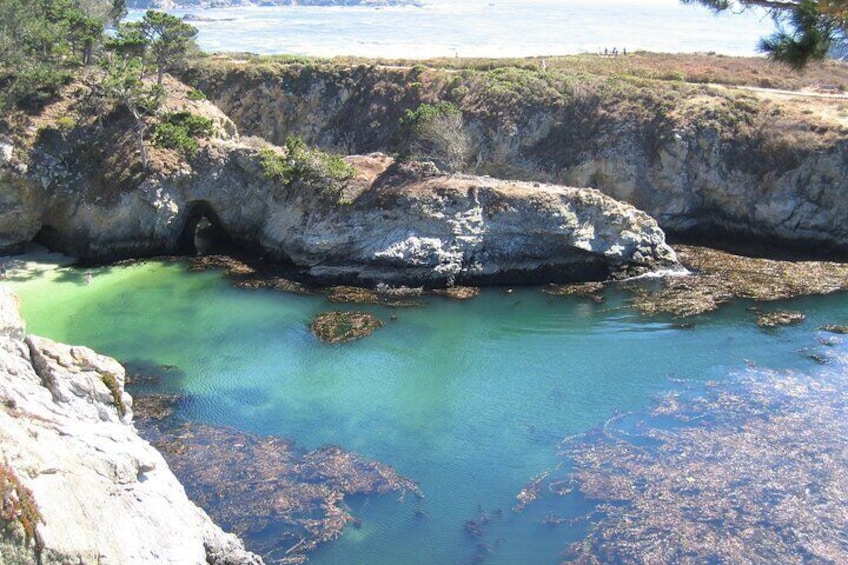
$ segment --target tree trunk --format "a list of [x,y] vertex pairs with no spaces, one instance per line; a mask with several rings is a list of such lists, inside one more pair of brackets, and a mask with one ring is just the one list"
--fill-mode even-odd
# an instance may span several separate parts
[[147,172],[148,168],[148,158],[144,142],[144,123],[140,112],[135,108],[131,108],[131,112],[136,122],[136,132],[137,142],[141,160],[141,163],[144,171]]

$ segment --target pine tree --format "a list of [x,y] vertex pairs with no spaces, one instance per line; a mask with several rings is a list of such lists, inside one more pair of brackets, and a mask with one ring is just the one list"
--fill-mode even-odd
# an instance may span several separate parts
[[759,49],[771,59],[791,66],[796,69],[802,69],[812,62],[824,60],[832,48],[848,39],[848,0],[680,0],[686,4],[698,4],[706,6],[717,12],[742,10],[756,7],[767,11],[775,21],[778,28],[774,34],[760,41]]

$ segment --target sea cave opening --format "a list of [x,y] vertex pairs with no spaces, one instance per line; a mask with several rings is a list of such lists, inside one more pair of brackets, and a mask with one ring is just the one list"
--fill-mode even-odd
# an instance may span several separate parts
[[189,203],[186,208],[186,217],[185,222],[178,245],[180,252],[186,255],[206,255],[216,253],[227,247],[231,241],[230,234],[224,227],[213,207],[207,201],[195,201]]

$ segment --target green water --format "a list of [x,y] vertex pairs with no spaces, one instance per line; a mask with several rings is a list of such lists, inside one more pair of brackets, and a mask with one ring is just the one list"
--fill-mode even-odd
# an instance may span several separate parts
[[[308,324],[317,312],[340,308],[322,298],[233,289],[217,272],[188,274],[182,264],[151,263],[95,270],[88,285],[82,271],[65,268],[24,275],[23,264],[12,265],[9,284],[20,296],[29,331],[68,343],[83,344],[124,361],[173,365],[179,369],[156,390],[189,394],[180,418],[232,426],[244,431],[290,437],[309,449],[331,443],[389,464],[419,484],[426,497],[420,507],[413,500],[400,504],[394,495],[357,498],[348,502],[362,523],[312,556],[311,563],[322,565],[346,563],[393,564],[467,563],[480,554],[493,564],[554,564],[567,542],[580,538],[586,525],[551,527],[541,524],[544,504],[517,515],[511,511],[517,494],[530,479],[555,464],[561,439],[602,426],[613,414],[646,408],[657,394],[675,387],[722,379],[752,363],[770,367],[812,369],[816,365],[797,350],[814,345],[818,324],[848,322],[848,299],[843,295],[771,305],[804,310],[809,318],[801,326],[771,331],[759,330],[745,304],[732,305],[715,314],[699,318],[693,329],[675,329],[668,319],[644,317],[626,307],[627,295],[608,292],[605,304],[545,295],[537,289],[489,289],[469,302],[428,296],[422,308],[395,309],[373,306],[341,306],[373,312],[387,324],[368,339],[345,345],[323,345],[309,333]],[[463,524],[483,511],[497,516],[487,528],[486,548],[466,534]],[[578,513],[586,503],[576,499],[564,503]]]

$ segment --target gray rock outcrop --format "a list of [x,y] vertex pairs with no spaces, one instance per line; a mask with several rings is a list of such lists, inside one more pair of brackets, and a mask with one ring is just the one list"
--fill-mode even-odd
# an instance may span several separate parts
[[[297,194],[272,211],[260,235],[263,247],[308,268],[310,274],[320,278],[353,282],[447,286],[457,283],[502,283],[602,279],[617,274],[640,274],[651,269],[676,266],[676,258],[655,221],[646,214],[593,190],[506,181],[462,175],[416,174],[404,179],[404,166],[393,165],[360,190],[345,194],[351,203],[324,207],[314,202],[314,196]],[[376,155],[364,159],[372,171],[393,163],[386,156]]]
[[[513,283],[602,279],[612,275],[628,275],[676,265],[676,259],[657,224],[648,215],[593,190],[465,176],[445,175],[413,163],[406,171],[396,171],[392,159],[380,154],[348,158],[357,175],[344,183],[326,174],[285,182],[269,177],[262,164],[272,146],[259,140],[241,140],[223,135],[206,141],[202,150],[186,163],[148,175],[137,188],[97,198],[86,184],[74,181],[75,171],[41,154],[30,168],[30,177],[49,176],[64,180],[47,184],[49,196],[41,204],[41,235],[52,247],[80,257],[101,260],[174,253],[191,249],[196,225],[203,216],[232,241],[258,247],[276,260],[289,261],[324,282],[445,286],[455,283]],[[0,231],[9,238],[26,233],[0,223]]]
[[[0,463],[4,474],[14,473],[37,508],[38,516],[35,538],[26,543],[23,525],[0,523],[0,562],[7,564],[112,563],[259,565],[262,560],[245,550],[240,540],[218,528],[203,511],[192,503],[160,454],[137,434],[131,423],[131,399],[123,390],[124,371],[120,364],[87,348],[67,346],[33,336],[26,337],[15,296],[0,285]],[[4,506],[22,495],[2,492]]]

